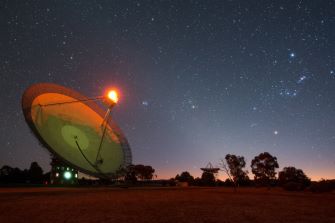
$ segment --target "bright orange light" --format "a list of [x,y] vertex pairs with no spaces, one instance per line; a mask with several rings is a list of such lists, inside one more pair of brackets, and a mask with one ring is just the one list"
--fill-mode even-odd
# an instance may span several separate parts
[[108,97],[110,100],[116,104],[118,101],[118,95],[116,91],[114,90],[112,90],[108,92]]

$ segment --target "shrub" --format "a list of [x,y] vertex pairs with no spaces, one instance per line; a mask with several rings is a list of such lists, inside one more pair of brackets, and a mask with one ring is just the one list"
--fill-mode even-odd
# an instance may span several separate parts
[[315,192],[321,193],[324,192],[330,192],[335,189],[335,180],[322,180],[318,182],[313,182],[309,188],[310,191]]

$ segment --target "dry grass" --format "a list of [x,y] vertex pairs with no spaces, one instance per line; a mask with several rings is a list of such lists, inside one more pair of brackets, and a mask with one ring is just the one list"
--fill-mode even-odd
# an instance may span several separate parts
[[104,188],[24,188],[8,189],[0,188],[0,222],[130,222],[134,223],[147,222],[159,223],[164,222],[190,222],[194,223],[201,222],[239,223],[254,222],[281,222],[285,223],[306,222],[328,223],[335,222],[335,193],[315,194],[308,192],[285,192],[279,189],[266,190],[268,189],[243,188],[235,193],[230,188],[134,188],[126,189]]

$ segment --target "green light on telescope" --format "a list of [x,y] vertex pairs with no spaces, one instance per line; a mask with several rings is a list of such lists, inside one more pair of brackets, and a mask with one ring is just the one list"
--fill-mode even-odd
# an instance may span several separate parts
[[68,180],[72,178],[72,176],[71,172],[67,171],[65,171],[63,177],[64,175],[64,178]]

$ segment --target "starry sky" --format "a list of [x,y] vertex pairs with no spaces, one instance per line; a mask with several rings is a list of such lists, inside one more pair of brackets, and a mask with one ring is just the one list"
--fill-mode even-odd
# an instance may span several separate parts
[[[171,178],[185,169],[195,176],[200,176],[201,170],[210,160],[215,166],[228,153],[245,156],[249,171],[251,159],[260,153],[266,151],[277,157],[281,169],[286,166],[301,168],[311,179],[335,178],[335,0],[237,1],[109,1],[74,0],[54,1],[34,1],[2,0],[0,4],[0,96],[0,166],[5,164],[26,168],[35,160],[39,162],[45,171],[49,170],[49,153],[38,144],[25,122],[21,109],[21,96],[27,87],[37,82],[50,82],[66,86],[89,96],[99,96],[110,86],[118,87],[120,94],[120,101],[113,111],[113,116],[127,137],[132,149],[134,163],[150,164],[154,167],[159,178]],[[220,178],[226,177],[220,172]]]

